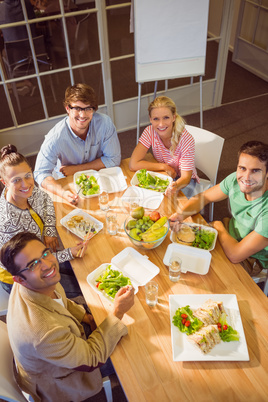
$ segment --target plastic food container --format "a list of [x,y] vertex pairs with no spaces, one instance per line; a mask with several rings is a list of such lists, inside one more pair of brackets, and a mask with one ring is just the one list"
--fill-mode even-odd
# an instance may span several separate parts
[[93,170],[89,170],[76,172],[73,177],[75,189],[77,193],[80,189],[80,185],[76,184],[76,180],[78,179],[81,174],[85,174],[87,176],[94,176],[97,180],[99,187],[100,185],[100,190],[98,193],[91,195],[86,195],[86,196],[82,194],[82,189],[79,193],[79,197],[88,198],[95,197],[103,191],[105,191],[109,193],[120,192],[127,188],[127,184],[121,168],[119,167],[114,167],[110,168],[104,168],[99,171]]
[[71,227],[66,223],[70,220],[75,216],[80,216],[86,221],[90,223],[90,226],[95,228],[96,233],[94,233],[94,235],[98,233],[103,227],[103,223],[90,215],[84,211],[80,209],[75,209],[72,211],[60,220],[61,225],[68,229],[68,230],[82,239],[84,239],[85,234],[87,233],[82,231],[84,230],[78,230],[80,229],[73,227]]
[[[211,232],[215,234],[215,237],[213,242],[210,248],[207,250],[205,251],[211,251],[214,249],[216,242],[218,233],[217,230],[210,226],[202,225],[203,224],[190,223],[188,224],[187,222],[186,226],[189,226],[195,228],[199,227],[198,228]],[[173,243],[177,243],[176,240],[176,235],[174,231],[171,231],[170,238],[170,239]],[[197,248],[192,246],[188,246],[186,247],[191,247],[191,249],[197,249]],[[184,223],[181,224],[184,225]]]
[[138,291],[138,287],[143,286],[158,274],[160,270],[157,266],[150,261],[147,256],[144,256],[131,247],[128,247],[111,259],[111,263],[105,263],[101,265],[91,273],[87,277],[87,282],[96,292],[107,300],[113,303],[113,299],[103,292],[96,287],[96,280],[106,269],[108,265],[111,265],[111,268],[122,272],[124,276],[129,277],[135,290],[135,295]]

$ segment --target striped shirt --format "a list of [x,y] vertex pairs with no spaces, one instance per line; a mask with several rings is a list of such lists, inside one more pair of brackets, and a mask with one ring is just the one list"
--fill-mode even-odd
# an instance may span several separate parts
[[182,133],[178,144],[173,155],[170,150],[165,147],[162,141],[157,133],[153,130],[152,125],[146,127],[141,136],[139,142],[148,149],[152,146],[152,151],[155,158],[159,163],[164,163],[169,165],[173,167],[176,171],[178,176],[180,176],[182,171],[187,171],[192,170],[192,179],[195,179],[199,184],[200,180],[197,174],[194,162],[195,150],[195,144],[194,139],[190,133],[185,129]]

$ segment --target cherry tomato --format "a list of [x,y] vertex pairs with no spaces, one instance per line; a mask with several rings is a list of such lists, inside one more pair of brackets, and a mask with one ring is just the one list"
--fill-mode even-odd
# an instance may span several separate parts
[[218,327],[219,332],[222,332],[222,327]]
[[217,324],[218,328],[221,328],[222,326],[222,324],[218,322]]
[[186,318],[183,318],[182,320],[182,324],[185,325],[186,321]]
[[186,314],[181,314],[182,319],[183,318],[187,318],[189,316]]
[[223,325],[223,330],[227,330],[228,329],[228,325]]
[[96,285],[97,289],[98,288],[101,282],[98,282]]
[[188,319],[185,323],[185,326],[188,327],[189,327],[191,323]]

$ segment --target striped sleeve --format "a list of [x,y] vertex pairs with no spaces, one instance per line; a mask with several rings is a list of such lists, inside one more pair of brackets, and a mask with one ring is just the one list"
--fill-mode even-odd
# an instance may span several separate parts
[[139,141],[145,148],[149,149],[150,148],[152,144],[153,134],[152,126],[147,126],[144,130],[140,138],[139,137]]

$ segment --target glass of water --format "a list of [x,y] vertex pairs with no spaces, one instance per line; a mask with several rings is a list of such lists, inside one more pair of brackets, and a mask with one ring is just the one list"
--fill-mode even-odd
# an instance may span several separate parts
[[158,300],[158,284],[154,281],[149,281],[145,286],[146,303],[151,307],[153,307],[157,304]]
[[182,260],[178,257],[174,257],[176,258],[172,258],[169,262],[169,278],[172,282],[176,282],[179,281],[181,273]]
[[99,195],[98,200],[99,198],[99,203],[100,209],[104,211],[109,209],[109,196],[107,192],[105,191],[104,191]]
[[107,230],[110,235],[116,235],[118,230],[117,213],[112,210],[108,210],[106,213],[106,218]]

